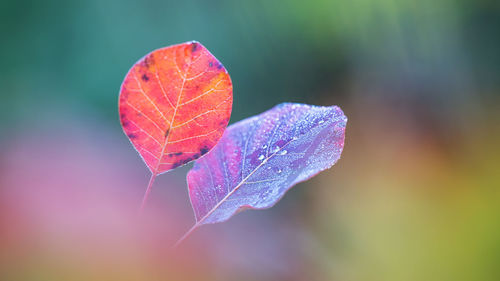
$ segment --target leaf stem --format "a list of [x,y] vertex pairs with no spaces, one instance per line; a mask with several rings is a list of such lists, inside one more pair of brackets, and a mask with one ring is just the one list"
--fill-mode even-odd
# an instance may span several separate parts
[[175,244],[173,246],[174,249],[178,247],[193,231],[199,226],[197,222],[196,224],[191,227]]
[[[181,243],[199,226],[221,205],[237,190],[257,171],[260,167],[266,163],[266,161],[264,161],[260,164],[250,173],[243,179],[242,179],[240,183],[236,186],[221,200],[206,214],[200,219],[196,222],[194,226],[190,229],[174,244],[173,248],[175,248]],[[280,148],[271,155],[266,158],[266,160],[268,160],[273,157],[280,151],[281,151],[290,144],[293,140],[293,139],[286,143]]]
[[156,173],[152,173],[152,174],[149,181],[147,188],[145,192],[139,212],[142,213],[143,210],[152,188],[152,186],[157,175]]

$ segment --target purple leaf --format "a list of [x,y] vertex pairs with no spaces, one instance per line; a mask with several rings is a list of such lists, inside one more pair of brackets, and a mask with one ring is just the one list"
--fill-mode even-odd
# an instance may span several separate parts
[[310,178],[320,172],[333,166],[340,157],[344,143],[344,135],[347,118],[338,106],[324,107],[299,104],[283,103],[257,116],[246,119],[228,127],[220,141],[207,155],[197,160],[187,176],[190,198],[197,222],[190,232],[199,225],[211,223],[223,222],[239,211],[247,208],[262,209],[271,207],[294,185]]

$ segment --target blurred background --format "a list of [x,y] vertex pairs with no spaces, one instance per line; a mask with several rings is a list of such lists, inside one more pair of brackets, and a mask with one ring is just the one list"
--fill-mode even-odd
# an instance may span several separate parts
[[[0,280],[373,280],[500,280],[500,2],[483,0],[339,0],[169,1],[147,0],[26,1],[0,0],[0,96]],[[136,216],[150,173],[121,130],[117,110],[119,87],[128,69],[141,57],[156,48],[192,40],[199,40],[226,66],[234,83],[234,102],[231,123],[258,114],[283,101],[340,106],[349,119],[343,156],[333,168],[292,189],[276,206],[269,210],[242,212],[226,223],[201,227],[174,252],[170,247],[194,222],[184,178],[191,164],[158,177],[144,215]]]

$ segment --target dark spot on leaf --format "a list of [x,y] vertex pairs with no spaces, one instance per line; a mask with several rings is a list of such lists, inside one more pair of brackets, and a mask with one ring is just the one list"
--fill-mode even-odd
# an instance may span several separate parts
[[211,60],[209,63],[209,67],[213,67],[213,62]]
[[145,74],[143,74],[141,78],[142,78],[142,80],[146,82],[149,81],[149,77]]
[[191,52],[195,52],[198,48],[198,44],[197,42],[193,42],[191,45]]
[[174,152],[176,153],[172,153],[168,154],[168,157],[179,156],[183,154],[183,152]]
[[191,157],[189,157],[185,159],[184,158],[183,163],[187,163],[191,161],[192,160],[194,159]]
[[169,134],[169,130],[168,128],[165,132],[164,137],[167,138]]
[[201,156],[202,155],[206,154],[210,149],[209,148],[209,147],[206,146],[200,149]]
[[128,136],[130,139],[134,139],[138,137],[136,136],[138,135],[132,133],[128,134]]
[[173,164],[172,168],[175,168],[185,164],[194,159],[190,158],[185,158],[187,159],[182,159]]
[[219,62],[217,66],[217,67],[219,70],[223,68],[223,65]]
[[123,127],[127,127],[129,125],[129,121],[127,120],[126,119],[126,115],[125,113],[121,113],[120,116],[121,122],[122,120],[122,125]]
[[149,68],[150,66],[154,64],[154,60],[152,55],[148,55],[150,56],[145,57],[143,62],[145,67]]

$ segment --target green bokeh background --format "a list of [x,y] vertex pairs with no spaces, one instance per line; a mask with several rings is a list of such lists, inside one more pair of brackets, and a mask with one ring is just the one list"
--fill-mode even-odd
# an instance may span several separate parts
[[[91,151],[117,149],[140,175],[148,173],[120,130],[117,109],[118,90],[124,75],[134,62],[154,49],[191,40],[200,41],[225,65],[235,86],[231,123],[262,112],[283,101],[341,106],[349,118],[344,155],[335,167],[293,190],[273,209],[253,214],[241,214],[227,223],[206,230],[216,236],[242,229],[264,228],[261,221],[267,226],[252,241],[259,245],[247,248],[241,246],[254,234],[241,231],[219,258],[221,263],[231,261],[236,254],[242,259],[261,256],[266,240],[279,252],[295,258],[281,262],[280,269],[255,266],[250,262],[227,267],[203,268],[203,259],[192,263],[207,280],[500,280],[500,33],[500,1],[404,0],[218,1],[98,0],[76,1],[23,1],[1,0],[0,5],[0,95],[0,190],[6,194],[20,185],[16,172],[27,178],[40,167],[30,166],[31,157],[45,158],[45,175],[58,172],[68,163],[54,162],[52,151],[39,155],[35,153],[46,148],[39,140],[58,146],[58,142],[68,146],[67,151],[81,151],[83,142]],[[72,279],[97,278],[90,266],[59,267],[43,263],[49,254],[37,248],[37,257],[27,261],[23,254],[13,261],[8,257],[21,251],[5,234],[0,270],[1,280],[54,280],[62,270]],[[180,280],[192,276],[181,270],[175,279],[161,268],[133,267],[149,260],[144,258],[127,267],[119,262],[111,266],[117,274],[107,276],[106,280],[143,279],[156,270],[161,279]],[[186,169],[164,176],[181,179],[178,190],[156,194],[159,206],[172,196],[181,196],[187,222],[178,228],[190,225],[189,205],[183,181]],[[287,226],[290,244],[277,243],[282,237],[267,238],[280,223]],[[79,260],[79,252],[50,254],[53,260]],[[73,170],[80,170],[110,156],[71,165]],[[144,179],[140,178],[132,194],[140,198]],[[87,139],[72,143],[75,130]],[[7,232],[7,219],[3,218],[2,231]],[[192,239],[203,241],[203,232]],[[226,240],[214,242],[222,248]],[[22,164],[11,162],[21,156]],[[13,200],[4,194],[4,203]],[[214,258],[207,252],[205,259]]]

